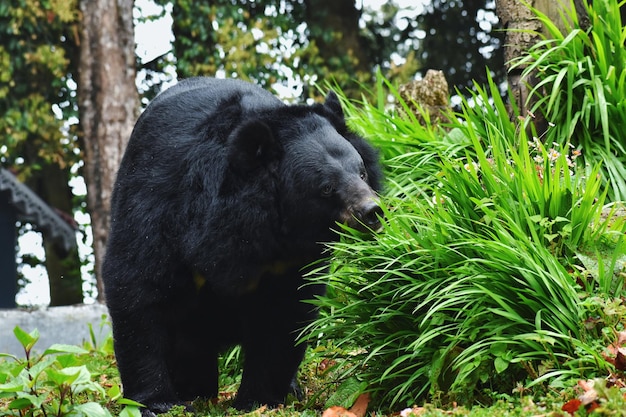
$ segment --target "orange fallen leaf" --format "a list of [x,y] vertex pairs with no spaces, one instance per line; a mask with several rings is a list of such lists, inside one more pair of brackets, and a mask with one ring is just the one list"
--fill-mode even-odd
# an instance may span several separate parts
[[318,365],[318,372],[319,370],[322,374],[324,372],[331,367],[335,365],[336,362],[334,360],[328,359],[323,359]]
[[614,365],[616,369],[622,371],[626,370],[626,348],[621,347],[617,349],[617,351],[616,356],[614,361]]
[[617,370],[623,371],[626,370],[626,350],[623,346],[626,342],[626,331],[622,331],[617,334],[617,341],[610,344],[607,348],[607,353],[603,355],[607,361],[615,366]]
[[572,415],[579,409],[582,404],[582,402],[578,399],[572,399],[566,403],[562,406],[561,410],[568,413]]
[[349,411],[343,407],[337,406],[333,406],[325,410],[321,417],[363,417],[365,416],[370,399],[369,393],[364,393],[359,396]]
[[587,413],[591,413],[594,410],[599,407],[599,406],[598,402],[594,401],[594,402],[590,404],[586,407]]
[[348,410],[343,407],[337,406],[332,406],[324,411],[322,415],[322,417],[360,417],[355,415],[355,414]]
[[349,411],[353,413],[356,417],[363,417],[365,416],[370,399],[370,393],[362,393],[357,399]]

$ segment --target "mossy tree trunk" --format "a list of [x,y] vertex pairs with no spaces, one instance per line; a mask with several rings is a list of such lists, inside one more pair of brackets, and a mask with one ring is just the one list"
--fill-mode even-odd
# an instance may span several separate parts
[[79,109],[85,165],[84,170],[87,186],[87,199],[93,233],[93,243],[99,302],[105,300],[100,274],[101,265],[104,257],[109,226],[110,202],[115,176],[138,113],[139,105],[138,93],[135,84],[135,52],[133,21],[133,0],[80,0],[80,9],[82,14],[80,67],[79,72]]
[[[517,0],[496,0],[496,11],[503,27],[506,31],[504,46],[505,65],[508,73],[508,81],[509,87],[512,91],[516,104],[522,115],[530,114],[530,110],[534,104],[533,98],[529,97],[529,93],[538,82],[534,74],[523,78],[522,74],[525,68],[521,65],[511,69],[511,62],[522,55],[531,47],[540,40],[543,29],[542,24],[525,4]],[[564,31],[564,24],[562,20],[563,7],[569,7],[567,3],[551,0],[531,0],[528,4],[550,17],[551,21]],[[574,4],[581,26],[589,24],[583,0],[574,0]],[[547,122],[542,114],[533,114],[538,135],[544,132],[547,127]]]

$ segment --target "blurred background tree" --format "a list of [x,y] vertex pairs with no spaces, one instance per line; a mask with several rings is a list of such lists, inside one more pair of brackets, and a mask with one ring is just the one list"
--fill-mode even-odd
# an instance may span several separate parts
[[[13,0],[0,3],[0,144],[0,164],[9,168],[51,206],[70,215],[76,210],[82,210],[82,202],[73,195],[69,185],[72,168],[80,164],[80,157],[77,136],[76,84],[73,80],[78,61],[78,15],[75,2],[69,1],[49,1],[45,7],[40,1]],[[79,303],[83,301],[82,284],[78,252],[60,253],[44,234],[45,261],[32,257],[23,261],[30,263],[44,262],[50,284],[51,306]],[[20,233],[27,229],[26,225],[22,225]],[[25,277],[21,275],[22,285]]]
[[174,39],[172,50],[145,65],[148,70],[158,72],[168,65],[175,66],[178,78],[217,74],[251,80],[267,88],[277,84],[303,87],[294,94],[300,100],[315,95],[310,83],[332,81],[354,98],[364,90],[357,83],[370,84],[378,67],[390,81],[401,83],[423,76],[428,69],[442,69],[451,86],[464,90],[471,87],[471,80],[486,81],[485,66],[495,69],[494,78],[498,81],[504,80],[503,56],[501,47],[504,34],[496,30],[498,20],[495,13],[495,1],[449,1],[437,0],[416,2],[410,7],[402,7],[393,1],[383,2],[376,8],[368,6],[357,7],[354,0],[219,0],[203,3],[186,0],[154,0],[168,10],[172,10]]
[[[464,91],[472,79],[482,81],[485,77],[485,64],[491,68],[498,83],[504,80],[501,46],[502,33],[498,32],[494,1],[425,0],[405,6],[391,0],[378,5],[350,0],[216,0],[208,2],[185,0],[153,0],[162,10],[155,15],[144,12],[139,1],[135,6],[135,25],[171,14],[173,38],[171,49],[148,62],[125,60],[125,79],[107,79],[107,71],[99,71],[99,78],[81,77],[81,71],[109,66],[107,55],[89,51],[92,44],[85,40],[87,31],[81,25],[94,25],[75,0],[9,0],[0,3],[0,163],[15,172],[52,206],[71,214],[87,211],[85,195],[74,195],[68,183],[71,178],[82,178],[86,165],[109,154],[102,148],[86,149],[85,134],[80,127],[94,120],[79,120],[77,90],[114,93],[113,88],[137,90],[129,74],[140,70],[139,87],[144,104],[158,92],[165,81],[197,75],[236,77],[253,81],[293,102],[303,101],[316,96],[315,83],[334,82],[351,97],[360,97],[371,85],[377,69],[395,83],[400,84],[422,76],[429,69],[441,69],[451,86]],[[51,305],[79,303],[85,295],[94,296],[93,284],[86,292],[82,289],[81,260],[76,252],[63,257],[45,244],[47,273],[51,284]],[[110,189],[102,189],[101,207],[92,202],[88,210],[108,211],[106,196]],[[88,188],[104,179],[95,172],[87,176]],[[103,0],[106,9],[117,13],[119,3],[113,0]],[[93,259],[82,254],[82,262],[91,265],[87,274],[94,278]],[[80,118],[103,117],[104,106],[96,115],[88,115],[82,107]],[[89,225],[83,225],[85,246],[90,246]],[[99,236],[96,259],[103,256],[103,237]],[[120,41],[120,48],[134,49],[132,42]],[[125,106],[135,106],[131,93]],[[82,44],[84,52],[82,60],[78,55]],[[118,39],[117,33],[110,33],[113,39]],[[89,58],[89,65],[80,61]]]
[[442,70],[450,86],[463,92],[472,88],[474,80],[480,85],[487,85],[487,75],[485,67],[489,69],[494,80],[500,85],[506,78],[504,63],[504,57],[502,49],[504,34],[499,28],[495,1],[483,1],[434,0],[426,6],[425,12],[417,16],[415,26],[423,31],[423,36],[417,44],[418,55],[421,70],[433,69]]

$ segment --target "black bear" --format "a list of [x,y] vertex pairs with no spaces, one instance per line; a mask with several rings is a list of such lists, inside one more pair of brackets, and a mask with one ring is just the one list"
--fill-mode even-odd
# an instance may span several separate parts
[[300,329],[317,316],[314,308],[301,300],[312,299],[326,290],[318,285],[304,285],[303,276],[310,264],[325,257],[323,243],[336,240],[338,222],[366,231],[379,228],[382,211],[375,199],[382,182],[376,150],[347,128],[340,102],[334,93],[329,93],[324,104],[287,105],[262,88],[242,81],[199,77],[185,80],[158,95],[137,120],[118,172],[112,197],[111,228],[102,272],[106,298],[113,326],[114,346],[125,395],[148,406],[143,415],[165,412],[175,404],[184,404],[198,397],[215,398],[218,392],[217,354],[230,346],[241,344],[244,355],[242,382],[233,405],[241,410],[264,404],[272,406],[282,403],[289,392],[298,390],[296,376],[306,345],[295,343]]

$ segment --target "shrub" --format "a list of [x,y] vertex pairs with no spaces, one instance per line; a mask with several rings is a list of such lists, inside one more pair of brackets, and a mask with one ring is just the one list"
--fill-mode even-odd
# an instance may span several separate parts
[[[607,190],[602,184],[599,165],[585,166],[576,158],[578,151],[567,144],[544,145],[539,139],[526,137],[530,119],[518,117],[512,122],[492,80],[487,90],[477,87],[473,98],[463,103],[462,112],[451,119],[450,131],[436,131],[384,112],[382,108],[364,103],[361,118],[351,120],[368,136],[377,135],[389,172],[389,188],[384,198],[386,225],[374,239],[345,230],[345,238],[333,246],[332,270],[311,276],[313,281],[329,283],[329,293],[315,301],[324,312],[312,327],[312,337],[331,340],[347,353],[347,377],[363,380],[382,406],[409,405],[426,395],[443,400],[471,401],[482,388],[508,393],[519,384],[556,383],[568,377],[589,377],[607,372],[612,366],[601,353],[601,329],[585,326],[590,316],[598,312],[597,304],[585,300],[583,290],[603,291],[608,300],[622,295],[622,281],[615,279],[614,266],[626,253],[622,229],[611,231],[602,212]],[[585,270],[579,256],[583,247],[595,248],[602,240],[614,251],[583,289],[579,272]],[[614,326],[619,330],[623,323],[606,320],[597,327]]]
[[[101,353],[108,358],[112,357],[112,338],[102,347],[102,352],[92,351],[76,346],[57,344],[51,346],[40,355],[34,355],[32,350],[40,337],[37,330],[27,333],[17,326],[14,330],[15,336],[24,348],[25,358],[21,358],[0,352],[0,358],[10,358],[10,361],[0,361],[0,409],[6,410],[1,415],[14,416],[60,416],[111,417],[111,412],[102,404],[106,401],[108,406],[118,408],[120,417],[137,417],[141,414],[137,403],[123,398],[119,384],[110,384],[108,390],[93,380],[94,375],[90,368],[99,362],[96,355]],[[96,347],[92,332],[93,343],[92,348]]]

